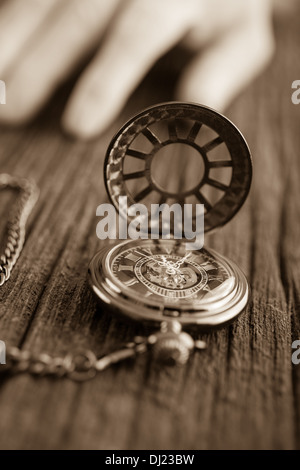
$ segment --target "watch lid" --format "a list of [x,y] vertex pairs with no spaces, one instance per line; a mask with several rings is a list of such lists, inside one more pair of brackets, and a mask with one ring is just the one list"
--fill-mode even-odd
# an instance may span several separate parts
[[[252,175],[252,165],[250,151],[242,134],[231,121],[216,111],[205,106],[182,102],[168,102],[148,108],[130,119],[116,134],[108,147],[104,167],[104,178],[107,191],[111,201],[120,214],[127,218],[128,223],[136,217],[136,213],[132,213],[130,207],[136,204],[144,204],[148,209],[148,231],[163,233],[163,223],[160,218],[158,224],[151,219],[151,204],[164,204],[169,205],[177,203],[183,208],[183,204],[192,204],[193,210],[197,204],[204,204],[204,231],[208,232],[227,223],[238,211],[243,204],[249,192]],[[127,206],[120,205],[120,196],[126,196]],[[175,222],[180,224],[183,232],[183,220]]]

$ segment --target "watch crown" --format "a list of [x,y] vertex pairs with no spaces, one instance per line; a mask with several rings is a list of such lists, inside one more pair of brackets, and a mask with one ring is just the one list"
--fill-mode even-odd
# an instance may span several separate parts
[[152,349],[155,359],[169,365],[181,365],[186,363],[190,356],[190,352],[194,349],[195,345],[194,341],[188,333],[181,331],[181,326],[179,322],[174,321],[170,322],[162,322],[160,331],[152,335],[148,338],[148,342],[153,345],[153,349]]

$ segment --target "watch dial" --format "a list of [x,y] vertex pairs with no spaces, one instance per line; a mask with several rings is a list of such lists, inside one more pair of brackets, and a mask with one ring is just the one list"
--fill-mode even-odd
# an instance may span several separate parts
[[108,254],[105,260],[105,270],[111,281],[115,284],[128,296],[138,299],[142,302],[158,302],[166,304],[178,304],[197,301],[210,302],[214,299],[223,297],[232,290],[234,282],[233,275],[228,265],[222,263],[206,250],[189,251],[185,249],[185,243],[174,240],[144,240],[140,241],[133,241],[114,247]]

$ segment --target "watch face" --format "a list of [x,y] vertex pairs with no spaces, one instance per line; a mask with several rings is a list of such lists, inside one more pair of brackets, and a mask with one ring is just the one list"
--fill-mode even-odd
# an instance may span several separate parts
[[[244,276],[233,263],[229,262],[215,252],[204,249],[192,251],[186,250],[184,241],[170,240],[137,240],[121,243],[109,249],[104,249],[95,256],[90,265],[90,273],[92,286],[97,295],[106,303],[116,307],[121,312],[138,319],[162,320],[167,316],[177,317],[183,323],[205,323],[208,317],[215,317],[213,321],[217,324],[224,317],[223,312],[233,308],[235,313],[244,306],[248,297],[247,283]],[[216,317],[221,314],[219,321]]]
[[131,244],[117,248],[108,255],[106,267],[114,280],[122,289],[131,289],[133,296],[146,296],[146,298],[166,303],[179,303],[183,300],[202,300],[225,283],[230,279],[231,275],[230,271],[216,261],[206,250],[196,251],[186,251],[184,243],[177,244],[172,241],[157,243],[150,242],[139,244]]

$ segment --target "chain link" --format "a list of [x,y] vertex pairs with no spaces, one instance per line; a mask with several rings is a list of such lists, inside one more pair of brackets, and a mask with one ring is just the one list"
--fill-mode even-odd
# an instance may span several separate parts
[[0,287],[9,279],[12,270],[20,254],[24,244],[25,236],[25,228],[26,222],[38,198],[39,191],[36,185],[32,182],[24,178],[19,178],[11,176],[7,174],[0,174],[0,189],[11,188],[16,189],[20,191],[20,195],[14,208],[12,217],[8,220],[7,239],[6,247],[3,254],[0,257]]
[[26,350],[22,350],[16,347],[8,347],[6,354],[6,364],[0,366],[0,372],[8,372],[12,374],[24,373],[28,373],[39,376],[51,376],[59,378],[66,377],[75,381],[85,381],[94,378],[97,373],[107,368],[111,365],[145,352],[148,347],[147,338],[136,337],[133,342],[127,344],[121,349],[106,355],[98,359],[94,353],[88,349],[81,349],[67,354],[63,357],[54,357],[44,353],[37,355]]
[[[72,353],[68,353],[65,357],[54,357],[47,354],[43,353],[37,355],[25,350],[22,350],[16,347],[9,347],[6,352],[6,364],[0,366],[0,372],[8,372],[13,374],[26,372],[33,375],[42,376],[67,377],[75,381],[83,381],[91,379],[99,372],[109,367],[109,366],[146,351],[148,346],[147,338],[136,337],[134,341],[125,345],[122,349],[111,353],[98,359],[92,351],[87,349],[76,351]],[[20,195],[14,207],[13,213],[11,217],[8,221],[7,238],[6,246],[4,252],[0,257],[0,287],[9,279],[12,270],[20,254],[24,244],[25,238],[25,228],[26,222],[38,198],[39,192],[37,186],[32,182],[24,178],[19,178],[11,176],[7,174],[0,174],[0,189],[11,188],[16,189],[20,191]]]

